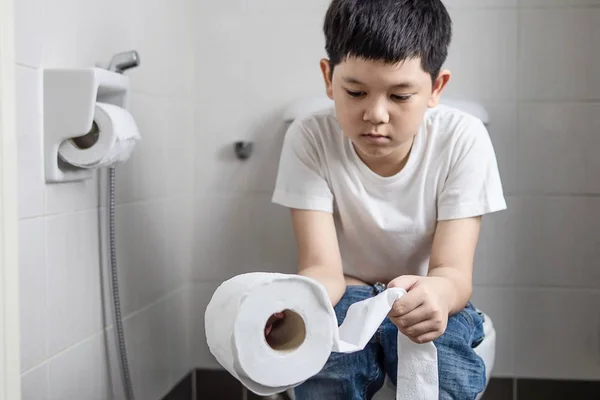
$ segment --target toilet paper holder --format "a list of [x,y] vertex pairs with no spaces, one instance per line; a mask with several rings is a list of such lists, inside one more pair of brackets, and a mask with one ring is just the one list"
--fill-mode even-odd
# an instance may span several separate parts
[[[58,155],[58,150],[61,143],[68,139],[76,139],[85,145],[83,138],[93,138],[94,118],[96,103],[101,102],[127,108],[130,84],[127,76],[101,68],[49,68],[43,70],[43,126],[45,179],[47,183],[69,182],[89,179],[93,177],[93,170],[78,168],[61,161]],[[86,137],[88,133],[92,134]]]

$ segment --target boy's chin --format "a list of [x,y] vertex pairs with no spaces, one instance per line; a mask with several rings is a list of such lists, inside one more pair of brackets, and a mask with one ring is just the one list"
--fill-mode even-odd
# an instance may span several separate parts
[[373,159],[378,158],[384,158],[390,156],[397,148],[393,146],[381,146],[365,145],[364,143],[360,143],[360,140],[356,141],[353,140],[353,144],[359,155],[368,157]]

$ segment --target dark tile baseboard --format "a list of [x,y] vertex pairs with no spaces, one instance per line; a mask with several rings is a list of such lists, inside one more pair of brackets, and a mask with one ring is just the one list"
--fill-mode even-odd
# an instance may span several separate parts
[[193,398],[194,378],[195,372],[191,372],[178,383],[162,400],[192,400]]
[[[600,399],[600,381],[590,382],[586,381],[537,380],[529,379],[492,378],[482,400],[593,400]],[[163,400],[257,400],[262,398],[246,390],[239,381],[224,370],[197,370],[191,372],[179,382],[176,386]]]

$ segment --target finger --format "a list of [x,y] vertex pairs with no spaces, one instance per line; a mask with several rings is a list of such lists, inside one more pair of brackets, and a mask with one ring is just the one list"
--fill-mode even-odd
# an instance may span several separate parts
[[433,331],[435,332],[430,332],[419,337],[414,340],[416,343],[423,344],[431,342],[439,338],[439,337],[443,334],[437,331]]
[[265,336],[269,335],[273,328],[274,323],[284,318],[285,314],[281,312],[279,313],[274,313],[268,320],[265,327]]
[[433,312],[426,307],[420,306],[415,309],[407,314],[401,316],[396,319],[396,324],[403,328],[407,328],[418,324],[424,321],[431,319]]
[[409,292],[394,302],[390,315],[392,317],[398,318],[408,314],[419,307],[425,302],[425,297],[422,292],[418,288],[413,291]]
[[389,288],[396,287],[404,289],[408,292],[422,277],[413,275],[405,275],[396,278],[389,282],[387,286]]
[[407,328],[400,328],[400,331],[407,336],[414,339],[417,339],[431,333],[437,333],[441,334],[441,328],[440,324],[435,321],[427,320],[414,325]]
[[269,318],[267,322],[267,325],[271,325],[272,324],[276,321],[284,318],[285,314],[283,313],[273,313]]

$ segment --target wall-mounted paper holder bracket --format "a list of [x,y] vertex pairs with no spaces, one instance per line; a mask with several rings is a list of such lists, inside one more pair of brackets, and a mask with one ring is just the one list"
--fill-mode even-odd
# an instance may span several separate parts
[[61,143],[68,139],[85,135],[92,129],[96,102],[102,102],[116,105],[124,108],[128,107],[129,78],[121,74],[100,68],[52,68],[43,70],[43,123],[45,179],[47,183],[68,182],[89,179],[93,177],[93,171],[72,166],[60,161],[58,154],[58,149]]

